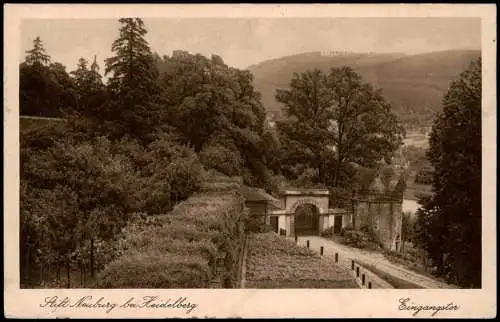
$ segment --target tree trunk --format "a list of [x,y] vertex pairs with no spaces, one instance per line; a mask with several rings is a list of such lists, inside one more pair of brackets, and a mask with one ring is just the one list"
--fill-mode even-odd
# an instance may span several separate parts
[[87,285],[87,273],[86,266],[85,262],[82,266],[83,278],[83,287],[85,288]]
[[91,277],[94,278],[95,276],[94,258],[94,240],[95,239],[91,238],[90,243],[90,269]]
[[69,258],[66,262],[67,278],[67,288],[71,288],[71,279],[70,274],[71,272],[70,261]]
[[323,172],[321,160],[319,160],[318,163],[317,168],[318,166],[318,175],[320,183],[325,184],[325,182]]
[[81,260],[80,261],[79,265],[80,271],[80,285],[83,286],[84,286],[84,278],[85,280],[84,271],[84,266]]
[[60,273],[61,268],[61,264],[58,260],[57,265],[57,281],[59,285],[61,277],[61,271]]
[[338,180],[340,164],[340,161],[338,161],[335,169],[335,174],[334,187],[338,188],[338,184],[339,180]]
[[43,281],[43,266],[45,265],[41,264],[40,263],[39,270],[39,283],[41,284]]
[[352,225],[354,229],[356,226],[356,215],[355,198],[355,193],[353,192],[351,192],[351,200],[352,218]]
[[339,122],[338,136],[337,157],[337,161],[335,171],[335,187],[338,187],[339,183],[339,176],[343,154],[343,149],[342,142],[344,131],[344,130],[342,122]]
[[21,265],[21,272],[20,277],[21,281],[19,282],[24,283],[27,279],[28,281],[28,269],[30,266],[30,247],[27,247],[27,251],[23,255],[21,258],[23,259]]

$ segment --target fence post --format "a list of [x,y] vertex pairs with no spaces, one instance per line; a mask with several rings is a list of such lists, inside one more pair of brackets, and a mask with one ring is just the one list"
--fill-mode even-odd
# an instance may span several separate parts
[[307,248],[310,248],[310,242],[311,241],[307,240]]
[[338,253],[335,253],[335,261],[337,264],[339,257]]
[[359,271],[359,267],[360,266],[356,267],[356,276],[359,277],[360,269]]
[[296,244],[298,241],[298,237],[299,236],[295,235],[295,240]]
[[323,256],[324,249],[322,245],[320,248],[320,255]]
[[353,271],[355,267],[355,263],[354,260],[351,260],[351,268]]
[[362,285],[365,285],[365,274],[362,274]]
[[368,289],[371,289],[372,287],[372,283],[370,282],[368,282]]

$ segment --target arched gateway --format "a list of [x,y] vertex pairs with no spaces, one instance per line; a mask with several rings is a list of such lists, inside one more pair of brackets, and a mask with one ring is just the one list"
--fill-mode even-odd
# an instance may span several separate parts
[[297,206],[297,207],[294,213],[294,225],[295,235],[315,235],[320,233],[319,228],[319,211],[318,207],[311,203],[306,202]]
[[280,197],[278,208],[269,212],[270,222],[275,226],[277,231],[285,232],[286,236],[305,235],[319,235],[323,231],[333,226],[335,231],[340,232],[340,229],[351,222],[351,215],[347,213],[344,209],[329,209],[329,191],[325,189],[295,189],[293,190],[287,190],[283,191]]
[[245,204],[249,211],[249,215],[262,224],[273,226],[275,232],[286,236],[305,235],[316,235],[332,227],[335,233],[339,233],[343,227],[349,225],[359,230],[364,226],[369,227],[374,233],[379,243],[386,249],[398,251],[401,244],[402,228],[402,192],[400,199],[387,198],[376,194],[351,198],[351,206],[348,213],[345,209],[329,208],[329,191],[325,189],[289,189],[281,192],[278,198],[269,195],[262,189],[242,186],[242,193],[245,199]]

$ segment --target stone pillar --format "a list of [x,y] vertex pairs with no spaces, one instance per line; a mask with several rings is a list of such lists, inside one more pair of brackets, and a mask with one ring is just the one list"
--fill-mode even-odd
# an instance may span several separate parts
[[287,231],[287,236],[295,236],[295,216],[296,215],[292,214],[288,216],[289,218],[289,226],[288,224],[289,229]]
[[329,217],[331,217],[327,214],[326,213],[323,217],[324,224],[323,225],[324,230],[328,229],[330,226],[330,222]]
[[286,220],[286,215],[279,215],[278,218],[278,232],[282,229],[287,229]]
[[335,215],[331,214],[330,216],[329,214],[329,227],[330,227],[334,226],[335,220]]

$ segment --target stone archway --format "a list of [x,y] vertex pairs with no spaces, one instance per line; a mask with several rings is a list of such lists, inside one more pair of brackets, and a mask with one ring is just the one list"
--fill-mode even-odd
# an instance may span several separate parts
[[[281,191],[279,208],[271,211],[271,216],[277,217],[277,221],[278,231],[288,236],[301,235],[319,235],[323,230],[328,228],[333,225],[334,220],[332,211],[329,207],[329,191],[326,189],[306,189],[299,188]],[[297,213],[303,206],[311,210],[309,215]]]
[[318,235],[320,227],[320,211],[317,206],[311,203],[303,203],[295,207],[294,218],[294,230],[295,236],[314,235]]

